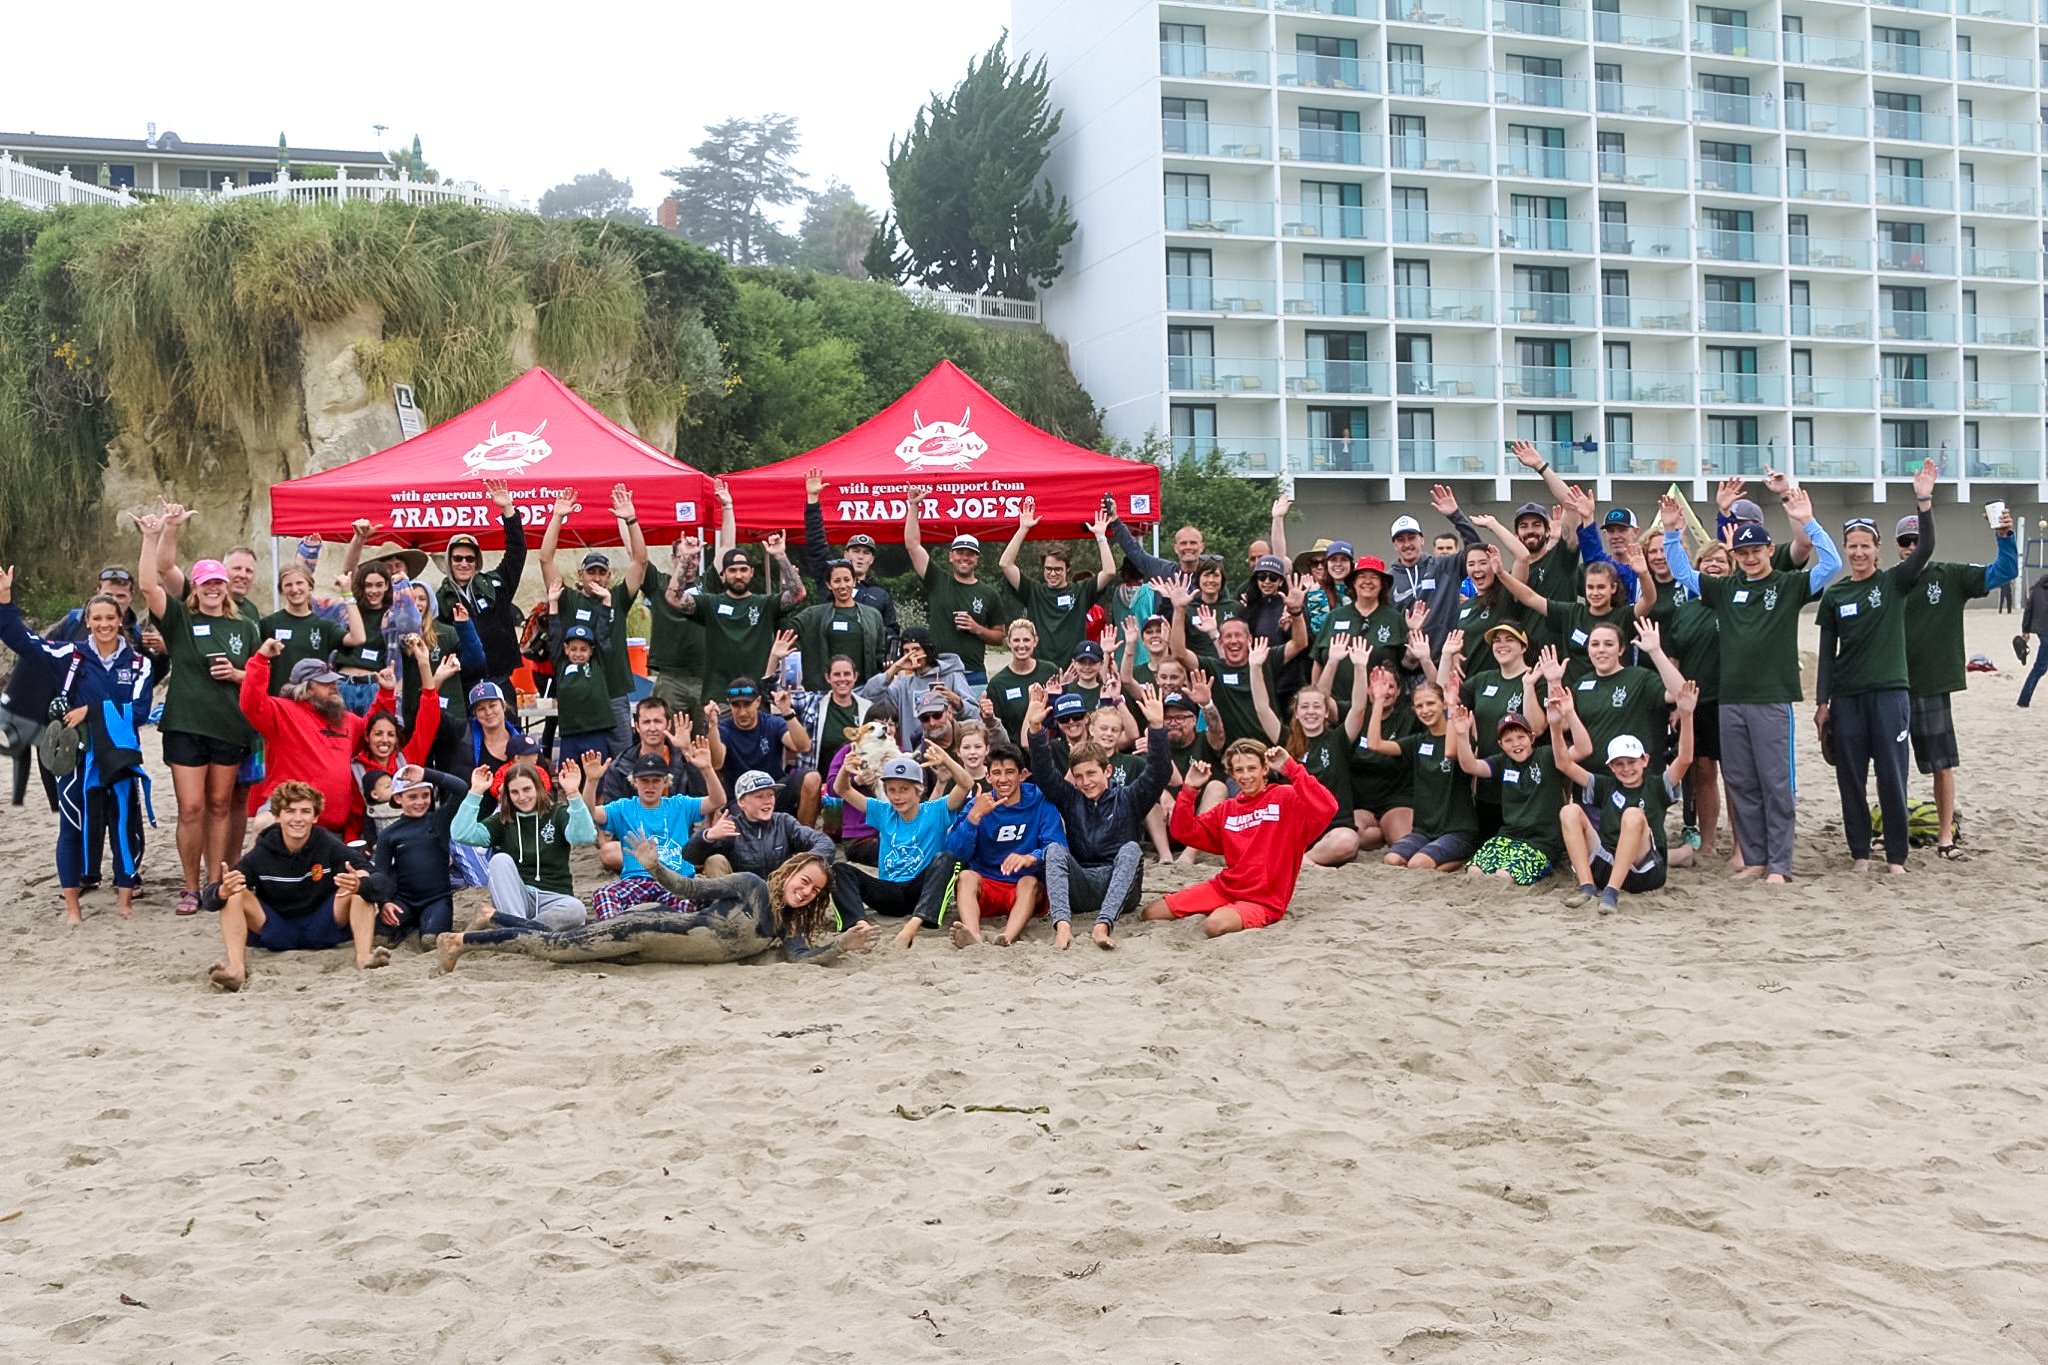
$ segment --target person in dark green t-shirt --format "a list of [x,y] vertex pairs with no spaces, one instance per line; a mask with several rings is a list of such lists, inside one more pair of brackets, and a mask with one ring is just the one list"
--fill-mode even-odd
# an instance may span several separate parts
[[1448,719],[1442,691],[1435,682],[1420,683],[1408,696],[1420,730],[1399,740],[1384,737],[1383,727],[1400,691],[1391,673],[1375,672],[1370,681],[1372,708],[1364,740],[1373,753],[1405,760],[1412,774],[1413,829],[1405,836],[1390,844],[1382,860],[1388,867],[1451,872],[1461,868],[1478,844],[1478,819],[1472,797],[1471,782],[1449,752],[1447,737]]
[[1674,661],[1663,650],[1660,629],[1650,620],[1637,622],[1643,654],[1653,666],[1624,665],[1620,625],[1606,620],[1593,627],[1588,637],[1588,670],[1574,682],[1553,648],[1547,648],[1538,665],[1547,680],[1570,688],[1578,721],[1590,738],[1590,753],[1602,755],[1613,738],[1627,733],[1642,743],[1654,767],[1662,766],[1667,702],[1682,688],[1684,680]]
[[[630,707],[634,688],[625,618],[644,585],[649,554],[629,489],[622,482],[611,489],[610,508],[621,544],[627,547],[629,559],[624,573],[615,577],[610,557],[600,550],[589,550],[581,558],[575,583],[563,587],[557,608],[566,626],[583,625],[592,632],[597,660],[607,685],[611,713],[610,754],[622,753],[632,739]],[[559,491],[538,550],[545,592],[552,601],[561,576],[554,560],[566,523],[576,508],[574,488]]]
[[[1687,683],[1675,700],[1679,737],[1677,751],[1663,772],[1655,771],[1642,745],[1631,735],[1616,736],[1605,749],[1607,773],[1594,774],[1567,753],[1555,759],[1564,776],[1585,789],[1585,802],[1564,807],[1560,816],[1560,830],[1577,884],[1576,903],[1597,902],[1601,915],[1617,910],[1619,893],[1641,894],[1663,887],[1668,873],[1664,819],[1670,801],[1675,798],[1692,758],[1692,719],[1697,700],[1697,685]],[[1573,751],[1584,745],[1584,734],[1569,714],[1560,719],[1573,734]]]
[[1002,642],[1004,633],[996,590],[979,580],[980,542],[973,534],[956,534],[949,545],[946,564],[941,565],[922,544],[921,519],[929,489],[912,486],[905,492],[904,546],[912,566],[923,585],[930,654],[934,657],[949,653],[957,655],[970,685],[981,686],[987,683],[986,654],[989,645]]
[[[703,623],[706,634],[706,660],[703,687],[706,696],[721,697],[734,677],[758,677],[765,674],[781,620],[806,598],[806,590],[786,552],[784,536],[777,532],[765,536],[762,543],[771,569],[779,571],[783,585],[777,594],[753,593],[754,569],[745,551],[735,544],[721,557],[720,572],[723,591],[714,594],[701,591],[685,594],[683,611]],[[728,540],[737,541],[731,496],[722,479],[713,482],[723,507],[724,532]]]
[[364,636],[361,614],[352,599],[344,605],[349,623],[346,628],[311,611],[313,580],[308,570],[296,564],[283,568],[278,575],[278,587],[285,606],[260,620],[262,639],[277,639],[284,648],[274,661],[269,692],[275,696],[287,682],[293,666],[304,659],[317,659],[325,664],[338,649],[360,645]]
[[1874,519],[1853,519],[1844,527],[1843,554],[1848,571],[1825,589],[1820,598],[1820,635],[1815,717],[1824,748],[1831,748],[1843,813],[1845,835],[1857,872],[1867,871],[1873,834],[1867,788],[1871,766],[1875,765],[1887,863],[1892,874],[1904,874],[1907,852],[1908,738],[1911,716],[1905,619],[1907,601],[1935,547],[1932,496],[1937,474],[1931,458],[1914,474],[1919,540],[1912,553],[1895,567],[1879,567],[1880,541]]
[[1586,661],[1588,634],[1594,625],[1611,621],[1622,629],[1625,662],[1634,663],[1628,643],[1627,622],[1648,617],[1660,599],[1659,586],[1637,544],[1630,564],[1638,582],[1638,597],[1632,608],[1628,603],[1618,569],[1613,562],[1597,561],[1585,566],[1582,602],[1568,590],[1564,597],[1546,597],[1505,569],[1499,577],[1506,590],[1541,624],[1566,661],[1573,682],[1584,676],[1590,667]]
[[645,592],[651,613],[648,663],[653,676],[653,695],[662,699],[672,713],[696,716],[703,700],[702,684],[706,647],[704,626],[683,606],[700,581],[703,544],[697,537],[685,533],[677,539],[672,553],[671,570],[666,573],[650,565],[645,574]]
[[1059,666],[1039,654],[1040,635],[1037,626],[1028,618],[1020,617],[1010,623],[1005,637],[1010,659],[1009,665],[990,676],[980,702],[983,719],[998,721],[1015,742],[1028,743],[1028,736],[1023,733],[1024,718],[1030,704],[1029,688],[1046,684],[1061,671]]
[[828,599],[797,611],[789,624],[797,634],[802,664],[802,685],[806,691],[824,691],[829,660],[844,656],[854,662],[858,683],[882,671],[886,663],[887,629],[880,611],[856,600],[857,577],[850,563],[842,559],[830,559],[823,576]]
[[1015,562],[1025,540],[1040,523],[1033,498],[1024,498],[1016,529],[999,558],[999,567],[1022,612],[1038,626],[1043,655],[1050,659],[1067,659],[1084,636],[1090,608],[1116,579],[1117,571],[1108,539],[1108,519],[1100,515],[1087,526],[1095,536],[1101,568],[1095,575],[1073,578],[1070,549],[1063,545],[1048,548],[1041,559],[1041,582],[1027,582]]
[[[1518,711],[1504,714],[1493,731],[1497,746],[1488,757],[1478,757],[1464,737],[1473,713],[1461,706],[1454,709],[1447,732],[1455,758],[1466,773],[1498,790],[1501,810],[1500,832],[1476,849],[1469,864],[1473,870],[1527,887],[1542,879],[1562,856],[1559,816],[1565,799],[1563,782],[1548,744],[1537,744],[1529,719]],[[1562,731],[1562,710],[1569,705],[1569,692],[1559,692],[1557,730]]]
[[1692,565],[1683,542],[1684,512],[1669,494],[1661,502],[1665,556],[1675,582],[1693,594],[1716,616],[1722,661],[1720,721],[1724,779],[1730,799],[1743,812],[1735,831],[1742,863],[1737,876],[1763,876],[1775,884],[1789,881],[1796,829],[1795,774],[1792,758],[1792,703],[1801,698],[1798,613],[1839,571],[1840,559],[1833,541],[1811,514],[1811,497],[1796,487],[1782,497],[1789,518],[1804,524],[1815,562],[1803,570],[1780,572],[1771,569],[1772,537],[1760,521],[1737,526],[1732,550],[1737,572],[1726,578],[1703,578]]

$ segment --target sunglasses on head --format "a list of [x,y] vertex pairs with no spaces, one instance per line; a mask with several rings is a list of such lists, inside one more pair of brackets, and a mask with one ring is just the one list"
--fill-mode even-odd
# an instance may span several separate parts
[[1859,529],[1868,530],[1875,534],[1877,527],[1876,519],[1865,517],[1847,519],[1844,524],[1844,534]]
[[758,694],[756,689],[749,687],[728,690],[728,699],[735,701],[758,700]]
[[98,580],[103,583],[132,584],[133,576],[130,572],[123,569],[112,569],[101,572]]

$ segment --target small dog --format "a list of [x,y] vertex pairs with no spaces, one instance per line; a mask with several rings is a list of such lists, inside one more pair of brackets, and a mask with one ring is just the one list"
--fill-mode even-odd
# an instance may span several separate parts
[[854,779],[862,785],[872,787],[885,764],[902,753],[885,722],[874,720],[844,729],[844,737],[853,752],[847,763],[854,768]]

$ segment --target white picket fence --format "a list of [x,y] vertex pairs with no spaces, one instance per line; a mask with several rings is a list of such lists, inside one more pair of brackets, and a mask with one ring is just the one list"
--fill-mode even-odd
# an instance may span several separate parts
[[[524,207],[502,192],[494,194],[473,183],[430,183],[412,181],[409,177],[348,179],[341,170],[334,179],[294,179],[285,171],[275,182],[238,186],[224,181],[219,191],[177,191],[175,197],[221,201],[256,197],[306,204],[356,200],[418,204],[456,203],[503,211],[523,211]],[[0,198],[38,209],[84,203],[136,204],[145,198],[125,189],[104,187],[74,177],[67,166],[62,172],[45,171],[0,151]]]

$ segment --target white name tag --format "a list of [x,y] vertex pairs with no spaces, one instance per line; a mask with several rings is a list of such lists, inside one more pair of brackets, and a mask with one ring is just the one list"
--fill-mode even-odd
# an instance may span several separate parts
[[1482,696],[1490,698],[1496,696],[1498,692],[1498,685],[1488,685],[1483,691]]
[[1516,769],[1503,770],[1502,781],[1507,784],[1519,785],[1521,777],[1521,771]]
[[1433,590],[1436,585],[1436,581],[1433,577],[1420,580],[1417,591]]
[[1844,618],[1850,618],[1859,615],[1860,603],[1849,602],[1841,605],[1839,609],[1839,617]]
[[735,614],[733,606],[729,603],[718,603],[716,609],[716,614],[720,616],[725,616],[729,617]]
[[850,623],[843,620],[836,620],[831,623],[831,629],[836,632],[847,632],[850,628]]
[[1627,798],[1624,793],[1620,791],[1616,791],[1613,795],[1612,800],[1613,805],[1618,809],[1625,809],[1628,804]]
[[1746,603],[1749,599],[1750,594],[1748,590],[1744,589],[1735,592],[1732,596],[1732,601],[1737,604]]
[[1019,688],[1008,688],[1005,692],[1005,700],[1020,700],[1023,695],[1023,689]]
[[1418,746],[1418,754],[1424,756],[1433,756],[1435,752],[1434,744],[1423,744]]
[[1585,630],[1576,630],[1572,632],[1571,639],[1573,643],[1582,646],[1586,644],[1589,636]]
[[360,657],[367,662],[374,662],[379,659],[381,651],[377,649],[367,648],[359,649]]
[[192,635],[196,637],[210,637],[212,628],[210,624],[194,624],[191,628]]
[[1596,685],[1596,679],[1585,679],[1578,686],[1578,690],[1585,691],[1591,691]]
[[1241,675],[1236,673],[1226,673],[1221,675],[1221,680],[1225,685],[1232,686],[1240,685],[1241,679]]
[[587,609],[578,609],[575,614],[577,619],[583,621],[587,621],[591,619],[591,612]]
[[294,637],[294,633],[292,629],[286,628],[279,628],[273,631],[274,638],[280,641],[291,641]]
[[1075,602],[1073,595],[1069,594],[1065,594],[1059,596],[1054,599],[1056,606],[1063,609],[1069,609],[1073,607]]

